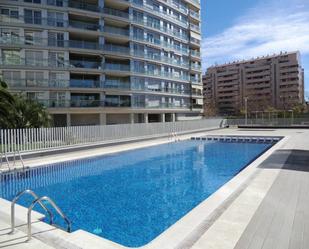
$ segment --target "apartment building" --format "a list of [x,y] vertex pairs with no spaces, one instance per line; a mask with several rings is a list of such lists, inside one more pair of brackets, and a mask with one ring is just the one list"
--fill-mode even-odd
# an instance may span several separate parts
[[203,105],[200,47],[200,0],[14,0],[1,0],[0,5],[0,77],[7,82],[11,91],[20,92],[29,98],[35,99],[47,106],[56,126],[86,125],[153,122],[168,122],[199,117],[202,111]]
[[301,65],[300,54],[299,52],[286,53],[288,52],[269,56],[265,56],[243,61],[238,61],[221,65],[216,65],[208,68],[206,73],[203,78],[204,112],[207,115],[224,114],[237,114],[244,110],[247,103],[248,112],[260,112],[270,108],[274,108],[278,110],[289,110],[298,104],[304,104],[304,71]]

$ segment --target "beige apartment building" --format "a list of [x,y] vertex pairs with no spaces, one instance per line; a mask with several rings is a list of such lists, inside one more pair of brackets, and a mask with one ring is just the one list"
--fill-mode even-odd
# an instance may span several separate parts
[[44,104],[51,114],[56,126],[85,125],[154,122],[169,122],[186,119],[199,118],[203,109],[202,78],[200,48],[201,34],[200,21],[200,0],[13,0],[1,0],[0,5],[0,77],[7,82],[11,91],[21,93]]
[[288,52],[268,56],[264,56],[244,61],[240,61],[209,67],[203,78],[204,112],[207,115],[224,114],[237,114],[244,110],[247,101],[248,113],[264,111],[270,108],[274,108],[278,110],[290,110],[295,105],[304,103],[304,71],[301,65],[300,54],[299,52],[286,53]]

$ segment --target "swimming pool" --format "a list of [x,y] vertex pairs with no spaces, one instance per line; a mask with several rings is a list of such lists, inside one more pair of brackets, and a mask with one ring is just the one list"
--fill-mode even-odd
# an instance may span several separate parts
[[[38,195],[51,197],[61,208],[73,223],[73,230],[82,229],[125,246],[134,247],[145,245],[164,231],[208,197],[228,181],[259,155],[273,145],[269,143],[248,143],[186,140],[182,142],[172,143],[155,146],[92,158],[61,163],[31,169],[27,176],[19,177],[15,174],[1,176],[0,189],[0,197],[10,200],[20,191],[26,189],[33,189]],[[25,196],[20,200],[21,205],[29,206],[30,200]]]

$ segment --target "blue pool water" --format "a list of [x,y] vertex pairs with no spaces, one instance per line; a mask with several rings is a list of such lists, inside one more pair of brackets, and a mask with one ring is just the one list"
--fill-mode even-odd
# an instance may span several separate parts
[[[46,195],[52,198],[61,208],[73,223],[73,230],[82,229],[126,246],[133,247],[141,246],[149,242],[173,224],[208,197],[245,167],[249,163],[272,145],[257,143],[237,143],[215,142],[189,140],[187,141],[167,144],[87,159],[55,164],[34,169],[26,176],[20,177],[16,175],[2,176],[0,184],[0,197],[10,200],[20,191],[28,188],[33,190],[41,196]],[[20,200],[20,204],[29,206],[30,200],[25,196]]]

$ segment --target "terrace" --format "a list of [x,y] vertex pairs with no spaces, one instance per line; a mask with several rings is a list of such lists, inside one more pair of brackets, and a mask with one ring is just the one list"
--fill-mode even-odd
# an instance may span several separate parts
[[[235,127],[219,129],[219,123],[214,122],[205,128],[202,123],[194,128],[195,134],[192,129],[182,130],[182,123],[172,129],[174,123],[166,124],[171,130],[177,131],[177,138],[173,136],[172,141],[179,140],[184,141],[192,137],[209,139],[224,140],[231,143],[237,139],[241,141],[259,139],[264,140],[269,137],[283,138],[255,160],[248,166],[185,216],[143,248],[190,248],[194,249],[209,248],[239,249],[244,248],[258,248],[262,249],[273,248],[307,248],[308,244],[308,204],[309,200],[306,192],[309,182],[308,168],[309,154],[309,142],[303,138],[309,135],[308,129],[240,128]],[[103,138],[109,146],[102,147],[96,142],[96,146],[83,144],[83,148],[78,149],[54,152],[58,156],[48,153],[36,157],[30,156],[36,149],[30,147],[24,160],[25,164],[30,167],[52,163],[56,163],[103,155],[162,144],[171,143],[171,136],[164,132],[159,124],[153,124],[154,132],[144,140],[145,133],[143,127],[148,124],[137,124],[137,133],[143,140],[131,140],[129,136],[135,136],[132,129],[130,135],[121,125],[109,127],[122,132],[116,136],[111,130],[107,133],[102,133],[110,136]],[[49,225],[38,220],[42,215],[35,213],[32,224],[33,236],[32,240],[27,243],[27,248],[35,248],[42,246],[49,248],[58,248],[64,245],[69,245],[75,248],[110,248],[121,249],[128,248],[80,230],[68,233],[56,228],[51,229]],[[18,205],[17,219],[17,233],[9,236],[10,216],[10,203],[0,198],[1,206],[1,217],[0,221],[2,232],[0,236],[1,245],[8,248],[14,244],[24,245],[26,229],[26,209]],[[93,145],[100,137],[96,136],[91,137]],[[93,134],[95,127],[89,129],[88,134]],[[127,139],[126,143],[117,144],[123,139]],[[72,131],[80,129],[72,127]],[[76,146],[72,140],[72,146]],[[76,136],[74,141],[78,142]],[[53,146],[52,142],[49,146]]]

